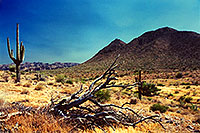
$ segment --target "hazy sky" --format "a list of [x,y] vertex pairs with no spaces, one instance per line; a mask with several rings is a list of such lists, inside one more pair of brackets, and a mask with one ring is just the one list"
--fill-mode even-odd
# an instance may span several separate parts
[[10,63],[12,62],[8,56],[6,42],[6,38],[10,36],[12,48],[15,48],[16,23],[20,23],[20,40],[23,41],[26,49],[25,57],[25,61],[34,62],[40,61],[52,63],[57,61],[64,62],[83,62],[90,58],[109,43],[116,38],[118,38],[126,42],[130,41],[134,38],[149,30],[154,30],[161,27],[167,26],[181,30],[189,30],[197,32],[200,32],[200,0],[0,0],[0,64]]

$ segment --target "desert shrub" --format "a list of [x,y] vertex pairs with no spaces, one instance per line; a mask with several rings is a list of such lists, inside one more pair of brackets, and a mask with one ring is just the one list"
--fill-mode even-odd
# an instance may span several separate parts
[[5,103],[4,99],[0,98],[0,109]]
[[166,112],[167,111],[169,107],[167,106],[161,105],[158,103],[154,104],[150,107],[150,110],[154,111],[158,111],[157,110],[161,112],[162,113]]
[[186,82],[188,83],[183,82],[179,85],[190,85],[190,83]]
[[60,74],[56,76],[56,82],[59,82],[64,83],[65,81],[65,75],[61,74]]
[[179,92],[180,91],[175,91],[175,94],[178,94]]
[[111,94],[110,96],[110,92],[107,88],[106,90],[100,90],[95,93],[96,100],[99,102],[103,103],[110,100]]
[[185,100],[185,102],[190,103],[192,102],[190,101],[194,98],[190,97],[186,97]]
[[196,111],[197,111],[198,108],[197,105],[195,105],[191,103],[190,108],[191,110]]
[[186,103],[191,103],[192,98],[190,97],[181,96],[178,100],[180,104],[181,107],[185,107]]
[[14,78],[15,76],[15,74],[11,74],[11,78]]
[[195,84],[197,87],[199,85],[199,81],[196,81]]
[[71,84],[73,84],[73,81],[71,80],[67,80],[66,83]]
[[150,97],[146,98],[150,101],[153,99]]
[[154,84],[143,82],[142,85],[141,91],[142,95],[149,96],[151,96],[158,95],[158,91],[162,90],[160,89],[159,89],[154,85],[156,84]]
[[53,82],[49,82],[46,84],[50,85],[54,85],[54,83]]
[[31,83],[26,83],[22,86],[25,87],[30,87],[31,85]]
[[197,94],[197,92],[195,90],[193,93],[193,96],[196,96]]
[[182,78],[182,76],[183,76],[181,72],[178,72],[175,77],[178,78]]
[[7,82],[9,81],[9,76],[7,75],[1,77],[6,81],[4,82]]
[[167,95],[169,96],[167,97],[172,96],[174,95],[171,93]]
[[187,86],[186,89],[189,89],[190,87],[191,86]]
[[166,86],[164,84],[158,83],[157,86]]
[[85,84],[86,83],[85,80],[81,80],[81,83]]
[[16,68],[15,65],[9,65],[9,71],[11,72],[15,72]]
[[182,96],[178,99],[179,103],[180,101],[184,101],[185,97],[186,96]]
[[25,73],[25,71],[21,71],[21,74],[24,75]]
[[19,94],[29,94],[29,91],[25,89]]

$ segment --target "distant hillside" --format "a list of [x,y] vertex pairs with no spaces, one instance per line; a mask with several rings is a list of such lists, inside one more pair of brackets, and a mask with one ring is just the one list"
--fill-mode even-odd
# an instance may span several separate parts
[[121,68],[127,70],[143,69],[147,70],[164,69],[182,69],[180,70],[189,69],[200,69],[200,34],[194,32],[188,31],[178,31],[174,29],[168,27],[164,27],[156,30],[147,32],[143,34],[139,37],[134,39],[127,44],[119,39],[116,39],[107,46],[101,50],[93,57],[81,65],[79,66],[92,66],[101,67],[108,65],[119,53],[121,55],[119,61],[121,64]]
[[[26,71],[31,71],[46,70],[51,70],[61,68],[66,68],[71,67],[79,64],[77,63],[66,63],[56,62],[51,64],[47,63],[37,62],[29,63],[31,62],[26,62],[22,64],[21,65],[21,70]],[[9,70],[9,66],[11,65],[15,65],[13,64],[3,64],[5,65],[0,65],[0,70]]]

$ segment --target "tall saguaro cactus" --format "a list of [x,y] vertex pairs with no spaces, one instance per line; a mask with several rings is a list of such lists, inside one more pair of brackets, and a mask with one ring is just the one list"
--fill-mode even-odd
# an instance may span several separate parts
[[7,44],[9,56],[16,65],[16,82],[20,82],[20,65],[24,59],[25,54],[25,50],[22,40],[20,46],[19,45],[19,24],[17,24],[16,37],[16,59],[13,54],[13,50],[11,49],[10,48],[10,42],[8,37],[7,40]]

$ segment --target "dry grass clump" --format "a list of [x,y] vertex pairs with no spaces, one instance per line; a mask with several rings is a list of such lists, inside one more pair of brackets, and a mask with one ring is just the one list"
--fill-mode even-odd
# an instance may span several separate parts
[[63,122],[64,123],[58,122],[60,121],[52,116],[53,115],[47,114],[42,114],[41,111],[37,111],[33,113],[27,113],[29,112],[21,113],[17,113],[18,111],[17,109],[13,109],[17,107],[9,107],[9,109],[4,112],[5,114],[13,112],[17,114],[4,121],[0,124],[0,131],[3,132],[65,132],[69,131],[70,126]]
[[46,84],[40,83],[35,87],[35,90],[42,90],[46,88],[45,85]]
[[29,94],[29,91],[27,89],[23,89],[23,91],[19,94]]
[[5,103],[4,99],[0,98],[0,107],[3,107]]
[[48,82],[47,85],[54,85],[54,83],[52,82]]
[[31,83],[28,82],[24,84],[23,87],[31,87]]

